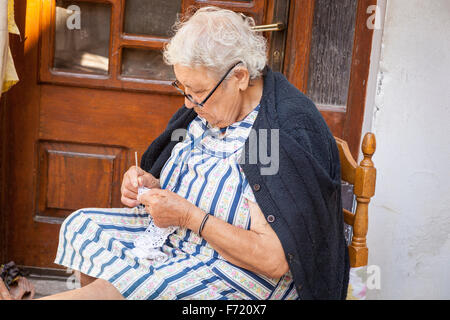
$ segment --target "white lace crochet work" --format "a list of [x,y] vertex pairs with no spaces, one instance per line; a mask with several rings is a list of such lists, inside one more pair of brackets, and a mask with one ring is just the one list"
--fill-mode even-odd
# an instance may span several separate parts
[[[159,250],[165,242],[168,236],[174,232],[178,227],[170,226],[172,227],[162,228],[158,227],[154,224],[153,220],[150,215],[149,225],[145,231],[141,234],[134,240],[134,244],[135,248],[132,249],[133,253],[137,255],[139,258],[143,258],[153,260],[160,262],[164,262],[167,258],[166,254]],[[151,189],[144,187],[140,187],[138,190],[138,196],[146,192]]]

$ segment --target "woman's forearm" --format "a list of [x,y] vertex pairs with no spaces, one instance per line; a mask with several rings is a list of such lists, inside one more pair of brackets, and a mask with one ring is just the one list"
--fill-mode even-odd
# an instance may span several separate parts
[[[287,263],[284,256],[284,252],[275,234],[271,229],[266,233],[267,229],[251,230],[246,230],[232,225],[214,216],[210,216],[205,225],[201,235],[218,253],[228,261],[238,266],[249,270],[272,278],[276,278],[280,277],[289,270]],[[206,212],[196,207],[194,212],[189,216],[191,217],[187,227],[197,233],[204,216]],[[273,234],[269,234],[271,230]]]

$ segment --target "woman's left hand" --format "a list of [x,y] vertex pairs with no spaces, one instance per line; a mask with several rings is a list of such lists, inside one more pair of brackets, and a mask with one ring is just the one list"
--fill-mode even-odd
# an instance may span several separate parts
[[137,197],[139,201],[145,205],[146,210],[152,217],[156,226],[164,228],[166,227],[173,226],[187,227],[190,219],[190,212],[193,212],[196,207],[190,202],[172,191],[164,189],[152,189]]

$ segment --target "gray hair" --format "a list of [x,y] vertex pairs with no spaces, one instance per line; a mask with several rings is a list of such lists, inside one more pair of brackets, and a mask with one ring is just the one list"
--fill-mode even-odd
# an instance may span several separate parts
[[251,80],[260,77],[267,62],[266,49],[266,40],[259,32],[253,31],[251,27],[255,25],[254,19],[230,10],[210,6],[199,9],[192,16],[185,20],[178,20],[173,27],[175,34],[164,48],[163,55],[165,63],[169,65],[179,64],[193,68],[200,66],[205,67],[219,77],[223,74],[235,63],[241,60],[249,73]]

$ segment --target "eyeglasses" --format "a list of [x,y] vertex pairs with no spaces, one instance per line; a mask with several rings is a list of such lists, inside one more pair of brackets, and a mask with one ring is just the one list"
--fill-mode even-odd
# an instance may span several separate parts
[[177,79],[173,83],[172,81],[172,86],[173,86],[180,92],[192,103],[201,108],[202,108],[207,101],[219,86],[233,69],[235,67],[243,61],[239,61],[232,66],[220,80],[207,96],[205,98],[202,102],[198,103],[194,99],[191,94],[186,94],[182,88],[180,88],[181,84]]

